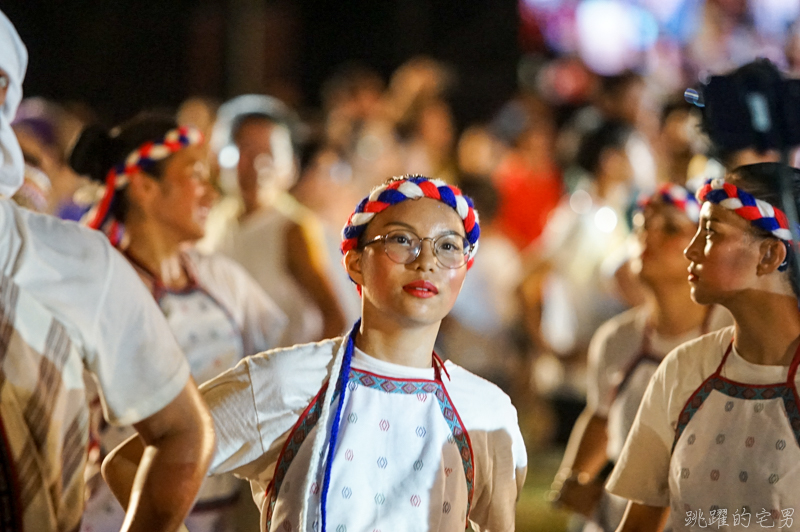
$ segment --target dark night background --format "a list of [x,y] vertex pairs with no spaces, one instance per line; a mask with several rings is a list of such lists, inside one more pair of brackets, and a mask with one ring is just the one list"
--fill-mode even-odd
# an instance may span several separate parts
[[458,80],[450,98],[459,124],[486,118],[515,91],[519,55],[517,2],[513,0],[348,0],[344,2],[231,0],[2,0],[0,6],[16,26],[29,51],[30,61],[24,89],[27,96],[41,95],[62,102],[86,102],[107,122],[118,122],[145,108],[174,107],[188,96],[201,95],[223,100],[244,92],[263,92],[279,96],[299,107],[318,106],[321,83],[341,64],[354,59],[374,68],[388,81],[391,72],[409,57],[424,53],[452,65]]

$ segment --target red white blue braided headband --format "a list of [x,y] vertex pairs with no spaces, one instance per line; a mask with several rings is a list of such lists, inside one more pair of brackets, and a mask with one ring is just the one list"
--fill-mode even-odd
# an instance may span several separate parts
[[155,141],[148,141],[129,154],[123,162],[113,167],[107,174],[104,194],[100,201],[89,214],[87,225],[94,229],[101,229],[108,235],[113,244],[117,244],[119,235],[118,224],[110,219],[111,206],[116,192],[128,184],[128,177],[138,171],[149,168],[155,162],[165,159],[174,153],[186,147],[202,143],[203,136],[199,129],[188,126],[183,126],[178,128],[168,131],[162,139]]
[[756,227],[771,234],[778,239],[788,242],[792,242],[792,236],[786,215],[783,211],[767,202],[756,198],[750,194],[734,185],[725,182],[724,178],[715,178],[707,181],[697,193],[697,199],[701,202],[708,201],[722,206],[733,211]]
[[370,194],[361,201],[349,218],[342,232],[341,250],[343,254],[357,247],[359,238],[373,217],[388,207],[409,199],[416,199],[424,197],[439,200],[454,209],[463,221],[467,239],[471,245],[469,252],[467,266],[471,267],[478,248],[478,240],[480,232],[478,215],[470,198],[463,195],[458,188],[437,179],[430,179],[416,174],[394,178],[372,190]]
[[656,201],[660,201],[663,203],[676,207],[689,217],[692,222],[697,223],[699,220],[700,208],[700,204],[690,190],[680,185],[670,183],[666,183],[659,186],[654,194],[639,201],[639,207],[642,209]]

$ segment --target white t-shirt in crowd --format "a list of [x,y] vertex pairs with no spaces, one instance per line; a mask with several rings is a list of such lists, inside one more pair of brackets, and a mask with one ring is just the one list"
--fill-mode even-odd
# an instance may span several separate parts
[[625,258],[624,253],[629,231],[624,216],[625,198],[603,200],[597,197],[594,183],[583,181],[576,192],[564,198],[551,214],[537,245],[542,258],[553,264],[553,270],[545,280],[541,331],[550,346],[558,353],[565,354],[586,349],[593,335],[600,325],[627,308],[618,293],[614,273]]
[[0,204],[0,272],[29,293],[64,325],[71,339],[77,346],[86,367],[96,379],[101,390],[105,417],[113,424],[133,424],[157,412],[171,402],[184,387],[189,376],[189,368],[159,309],[127,261],[112,247],[101,233],[46,215],[37,214],[18,207],[9,200],[1,199]]
[[273,209],[260,211],[252,214],[241,223],[231,224],[219,251],[241,264],[244,268],[289,318],[281,345],[288,346],[298,343],[302,343],[321,338],[323,325],[322,314],[305,290],[286,267],[286,237],[287,229],[292,220],[282,212]]
[[[209,474],[231,471],[250,481],[255,500],[263,515],[266,490],[273,477],[276,464],[289,432],[328,378],[332,362],[344,339],[336,338],[317,343],[276,350],[246,358],[234,368],[201,386],[201,390],[211,410],[217,434],[217,447]],[[527,454],[518,426],[516,412],[509,399],[499,388],[448,361],[444,366],[450,376],[443,375],[444,385],[465,426],[471,442],[475,468],[475,484],[470,520],[475,523],[474,530],[513,531],[518,477],[518,471],[527,466]],[[352,363],[353,368],[395,378],[434,379],[434,368],[411,368],[377,360],[356,349]]]
[[[734,327],[726,327],[678,347],[666,357],[652,378],[617,464],[607,484],[607,489],[612,493],[644,505],[667,507],[670,503],[669,476],[669,465],[679,416],[689,398],[705,380],[716,371],[733,337]],[[758,385],[786,382],[789,366],[773,366],[753,364],[743,359],[733,348],[722,370],[721,376],[734,381]],[[800,384],[799,376],[795,385]]]

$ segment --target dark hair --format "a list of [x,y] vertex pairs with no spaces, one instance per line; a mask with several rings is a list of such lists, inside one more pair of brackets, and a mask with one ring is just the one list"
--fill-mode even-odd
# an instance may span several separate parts
[[337,98],[355,96],[360,91],[365,89],[380,92],[384,92],[385,84],[383,79],[376,71],[365,65],[357,62],[348,62],[337,67],[333,75],[324,82],[321,91],[324,108],[330,108]]
[[[90,126],[82,131],[69,156],[69,165],[77,173],[88,177],[94,181],[104,183],[109,172],[113,167],[123,162],[129,154],[147,142],[161,140],[167,132],[178,127],[174,119],[165,115],[148,113],[138,115],[109,132],[97,125]],[[124,188],[116,193],[110,207],[112,215],[123,223],[128,212],[129,203]],[[142,165],[142,170],[156,179],[161,179],[169,157],[148,165]]]
[[342,161],[347,161],[347,154],[338,147],[322,139],[314,139],[305,143],[300,147],[299,154],[299,178],[303,179],[308,170],[315,164],[320,155],[331,152],[335,154]]
[[625,70],[619,74],[610,76],[604,76],[600,77],[599,89],[601,94],[609,96],[621,96],[623,91],[633,84],[645,82],[642,75],[632,70]]
[[[780,163],[766,162],[740,166],[730,172],[735,178],[736,186],[756,197],[786,212],[781,192],[780,180],[782,171],[791,178],[791,191],[796,209],[800,193],[800,169],[789,167]],[[796,296],[800,297],[800,288],[797,284],[796,276],[798,269],[798,261],[796,251],[792,245],[786,245],[791,284]],[[758,234],[764,237],[774,237],[765,231],[759,230],[754,228]]]
[[267,114],[258,112],[252,112],[239,115],[234,120],[231,125],[230,137],[234,143],[238,143],[240,132],[247,125],[255,123],[258,124],[272,125],[280,123],[273,117]]
[[598,169],[602,157],[604,152],[609,149],[622,149],[630,136],[632,129],[627,125],[619,121],[608,121],[603,123],[598,127],[585,134],[581,140],[579,150],[576,159],[577,164],[588,172],[594,175]]
[[268,96],[259,96],[245,95],[233,100],[255,98],[257,101],[255,110],[235,115],[231,120],[229,137],[232,142],[237,143],[239,134],[244,126],[251,123],[260,123],[270,125],[280,125],[286,127],[290,134],[293,150],[297,150],[298,146],[305,139],[305,133],[299,118],[292,109],[278,99]]
[[500,198],[498,190],[492,182],[490,178],[473,174],[463,174],[458,181],[458,185],[464,195],[473,200],[475,209],[480,213],[482,225],[491,222],[495,217],[498,211],[500,203]]
[[680,112],[690,113],[695,108],[693,104],[687,102],[683,95],[677,95],[667,100],[662,106],[660,114],[660,128],[663,128],[666,124],[667,120],[675,113]]

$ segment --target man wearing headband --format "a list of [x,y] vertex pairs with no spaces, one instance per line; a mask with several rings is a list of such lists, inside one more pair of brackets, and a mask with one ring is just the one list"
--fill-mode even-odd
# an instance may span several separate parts
[[796,199],[800,184],[800,171],[770,162],[737,167],[724,178],[707,182],[697,196],[702,205],[698,230],[684,254],[689,259],[688,278],[694,302],[719,305],[730,311],[735,324],[677,347],[664,359],[648,385],[638,413],[607,486],[609,491],[630,501],[619,531],[656,531],[669,519],[673,531],[711,528],[737,531],[752,528],[796,529],[800,482],[796,464],[800,463],[800,419],[797,370],[800,360],[800,316],[795,278],[797,265],[796,250],[784,211],[780,193],[781,172],[788,174]]
[[221,105],[211,141],[212,148],[219,149],[222,185],[234,176],[237,192],[233,197],[223,198],[209,216],[211,223],[221,211],[230,210],[223,236],[216,249],[241,264],[289,318],[282,345],[303,343],[341,334],[347,326],[341,304],[329,274],[329,258],[320,222],[314,213],[300,204],[289,192],[297,177],[294,149],[299,123],[293,111],[277,99],[261,95],[243,95]]
[[6,128],[19,103],[27,57],[24,46],[10,21],[0,12],[0,77],[7,86],[0,89],[0,153],[0,324],[0,430],[0,521],[4,530],[34,532],[74,530],[79,526],[84,503],[84,466],[87,460],[88,420],[83,374],[86,368],[100,388],[105,418],[112,423],[135,425],[148,450],[140,468],[124,530],[174,530],[188,512],[205,472],[214,445],[213,430],[186,363],[160,312],[131,268],[101,234],[17,207],[8,199],[22,182],[22,167],[16,164],[19,145]]
[[682,254],[694,236],[701,207],[690,191],[680,185],[664,184],[651,196],[640,202],[634,221],[637,240],[637,254],[631,258],[633,270],[644,289],[645,303],[621,314],[602,325],[594,336],[589,351],[588,404],[573,430],[561,467],[553,485],[555,502],[591,520],[583,530],[615,530],[627,505],[627,500],[604,493],[603,484],[621,450],[649,381],[664,356],[678,345],[731,323],[730,315],[720,307],[705,307],[692,302],[686,278],[687,259]]

